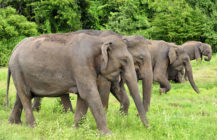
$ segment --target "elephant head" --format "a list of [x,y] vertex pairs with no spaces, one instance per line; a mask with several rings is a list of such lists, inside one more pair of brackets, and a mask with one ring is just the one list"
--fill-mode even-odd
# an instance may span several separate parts
[[145,116],[144,108],[142,104],[140,104],[141,100],[140,98],[139,89],[137,83],[137,79],[134,64],[133,58],[131,54],[130,54],[124,41],[116,36],[108,36],[104,38],[107,40],[107,39],[112,40],[103,44],[101,48],[102,56],[101,69],[101,73],[104,77],[110,81],[114,81],[116,80],[118,75],[121,74],[126,81],[127,85],[136,105],[137,108],[141,119],[146,126],[148,122]]
[[212,49],[210,45],[205,43],[200,43],[199,47],[198,45],[200,51],[202,55],[207,56],[207,57],[203,59],[206,61],[210,61],[212,57]]
[[136,35],[132,36],[122,36],[122,38],[125,42],[127,46],[130,53],[133,57],[135,68],[137,74],[137,78],[140,80],[142,80],[143,96],[143,104],[145,108],[145,111],[149,111],[148,110],[150,103],[150,101],[152,89],[153,77],[152,64],[151,59],[151,55],[148,49],[148,46],[151,42],[143,37],[141,36]]
[[199,91],[196,85],[195,84],[193,77],[191,64],[190,63],[190,59],[188,55],[184,50],[183,48],[175,46],[170,46],[168,54],[169,60],[169,65],[171,65],[174,69],[178,69],[181,67],[179,66],[184,66],[185,69],[190,83],[193,89],[198,93],[199,93]]
[[145,39],[143,38],[145,37],[134,35],[136,36],[123,36],[122,38],[125,42],[127,46],[130,53],[133,57],[135,67],[135,71],[136,69],[138,79],[143,79],[145,75],[144,70],[144,69],[148,67],[145,65],[144,64],[145,61],[149,61],[147,60],[148,58],[150,62],[150,57],[151,57],[149,52],[147,46],[149,43],[149,41]]

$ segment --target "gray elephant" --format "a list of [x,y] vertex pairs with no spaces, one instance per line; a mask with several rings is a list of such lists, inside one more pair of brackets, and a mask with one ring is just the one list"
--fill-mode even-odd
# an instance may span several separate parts
[[[143,104],[146,112],[147,112],[150,105],[150,101],[151,95],[153,76],[151,60],[151,56],[149,52],[147,47],[149,42],[141,36],[123,36],[111,31],[88,30],[87,30],[81,30],[76,32],[72,32],[72,34],[83,33],[90,35],[103,37],[111,35],[115,35],[118,38],[122,38],[125,42],[128,48],[128,50],[133,57],[136,73],[137,71],[137,76],[138,80],[142,80],[143,90]],[[127,114],[130,102],[127,94],[124,88],[124,81],[126,80],[121,80],[121,82],[113,82],[111,83],[100,77],[97,80],[99,92],[100,93],[103,105],[106,108],[108,108],[108,103],[109,95],[110,91],[116,98],[119,102],[120,102],[121,106],[120,110]],[[34,102],[34,108],[37,108],[37,105],[39,105],[39,101],[37,98]],[[67,109],[70,107],[65,105],[64,104],[64,108]],[[64,103],[68,105],[71,103]],[[76,107],[77,108],[76,110],[80,108]],[[83,114],[85,114],[84,111]]]
[[188,55],[189,55],[190,59],[190,60],[199,59],[199,57],[202,61],[204,55],[206,58],[203,59],[206,61],[210,61],[212,57],[212,49],[210,45],[208,44],[197,41],[189,41],[187,42],[182,45],[181,46]]
[[[204,56],[205,56],[204,60],[206,61],[210,61],[212,57],[212,49],[210,45],[208,44],[197,41],[189,41],[180,46],[181,47],[183,48],[185,52],[189,55],[190,59],[191,60],[200,59],[202,60]],[[184,74],[184,67],[181,71],[177,71],[177,70],[172,71],[173,75],[170,75],[170,80],[176,79],[176,77],[180,77],[175,81],[181,84],[182,80],[183,75],[186,75],[184,76],[186,80],[188,79],[187,74],[187,73]]]
[[[96,37],[81,33],[82,34],[72,34],[68,33],[64,34],[51,34],[28,38],[21,41],[15,48],[9,60],[9,76],[11,74],[17,91],[15,104],[9,119],[10,123],[21,123],[20,117],[21,117],[22,108],[24,108],[26,119],[26,124],[34,127],[34,118],[31,103],[31,97],[58,97],[68,93],[78,93],[77,106],[82,106],[81,109],[89,107],[96,121],[97,126],[99,130],[104,133],[111,133],[107,126],[105,114],[97,86],[97,76],[101,75],[109,81],[115,81],[117,76],[121,73],[125,79],[131,94],[135,102],[141,120],[144,125],[148,124],[139,93],[139,89],[137,83],[137,79],[132,57],[128,51],[127,47],[123,41],[115,36],[100,37]],[[75,118],[83,111],[75,111]],[[75,119],[75,124],[77,125],[79,120]]]
[[[133,57],[135,68],[137,75],[138,80],[142,80],[143,94],[143,104],[146,112],[148,111],[150,104],[151,95],[153,78],[153,73],[152,69],[151,56],[148,50],[148,40],[144,39],[144,37],[140,36],[121,36],[122,39],[124,39],[130,53]],[[120,82],[116,84],[112,83],[110,90],[103,88],[103,89],[100,93],[103,105],[107,108],[108,106],[109,90],[113,94],[120,103],[121,104],[121,108],[120,110],[127,114],[130,102],[125,90],[124,86],[125,78],[122,76],[120,76]]]
[[149,48],[150,54],[151,52],[153,70],[154,80],[160,84],[159,92],[161,93],[159,94],[168,92],[171,88],[171,86],[168,80],[168,76],[169,68],[173,68],[174,69],[182,67],[185,67],[191,85],[196,92],[199,93],[199,91],[195,84],[193,77],[192,70],[190,62],[190,59],[188,55],[183,49],[184,48],[179,47],[172,43],[168,43],[164,41],[152,40],[150,40],[151,43],[148,48]]

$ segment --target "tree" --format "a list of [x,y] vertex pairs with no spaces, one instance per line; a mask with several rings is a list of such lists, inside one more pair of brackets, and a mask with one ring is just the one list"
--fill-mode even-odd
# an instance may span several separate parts
[[8,60],[12,50],[18,42],[27,36],[32,36],[38,34],[37,30],[37,26],[35,23],[31,22],[30,22],[23,16],[18,14],[14,8],[10,7],[5,7],[7,8],[0,8],[0,51],[0,66],[4,66],[7,65]]
[[48,33],[65,32],[74,31],[80,29],[81,29],[81,24],[80,20],[81,16],[80,13],[76,0],[54,0],[56,1],[50,0],[46,0],[44,1],[40,1],[32,2],[31,5],[33,8],[34,18],[36,22],[39,26],[39,31],[43,33]]
[[152,4],[156,7],[152,7],[155,9],[155,13],[153,18],[151,21],[151,26],[152,26],[149,30],[150,35],[151,34],[152,39],[159,39],[171,42],[177,42],[175,43],[181,44],[189,40],[200,40],[204,38],[204,34],[203,33],[205,26],[205,15],[197,8],[194,9],[187,4],[184,0],[178,1],[167,1],[167,2],[159,0]]
[[133,1],[129,0],[125,0],[127,1],[123,1],[118,8],[118,10],[114,12],[111,12],[111,16],[108,18],[108,22],[104,25],[106,25],[106,29],[109,29],[117,32],[123,34],[139,34],[148,37],[148,35],[146,31],[149,27],[149,23],[147,17],[147,15],[145,11],[142,6],[142,3],[138,0]]

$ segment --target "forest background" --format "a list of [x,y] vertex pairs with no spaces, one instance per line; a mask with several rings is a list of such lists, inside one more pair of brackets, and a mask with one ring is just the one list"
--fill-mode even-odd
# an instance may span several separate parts
[[61,33],[70,32],[83,29],[110,30],[127,35],[141,35],[148,39],[163,40],[180,44],[190,40],[194,40],[208,43],[212,46],[213,52],[217,52],[217,0],[0,0],[0,66],[7,66],[8,60],[12,50],[18,42],[27,37],[43,34],[54,33]]

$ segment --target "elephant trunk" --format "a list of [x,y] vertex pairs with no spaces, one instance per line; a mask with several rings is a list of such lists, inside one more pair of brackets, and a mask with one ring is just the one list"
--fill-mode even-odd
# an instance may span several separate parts
[[141,76],[140,76],[142,81],[143,95],[143,105],[146,113],[148,110],[150,105],[151,97],[152,88],[153,78],[152,64],[151,61],[146,61],[148,62],[145,62],[143,66],[140,68],[141,74],[140,72]]
[[185,62],[185,67],[188,78],[191,85],[194,90],[198,93],[200,92],[197,87],[194,81],[192,72],[192,68],[190,63],[190,59],[186,64]]
[[146,117],[145,111],[142,103],[137,82],[137,79],[135,69],[133,62],[133,60],[131,63],[131,60],[127,66],[126,65],[125,71],[123,77],[124,75],[124,79],[125,79],[131,95],[132,96],[136,106],[141,120],[146,127],[148,125],[148,121]]
[[207,56],[208,57],[203,59],[206,61],[210,61],[212,57],[212,53],[211,53]]

